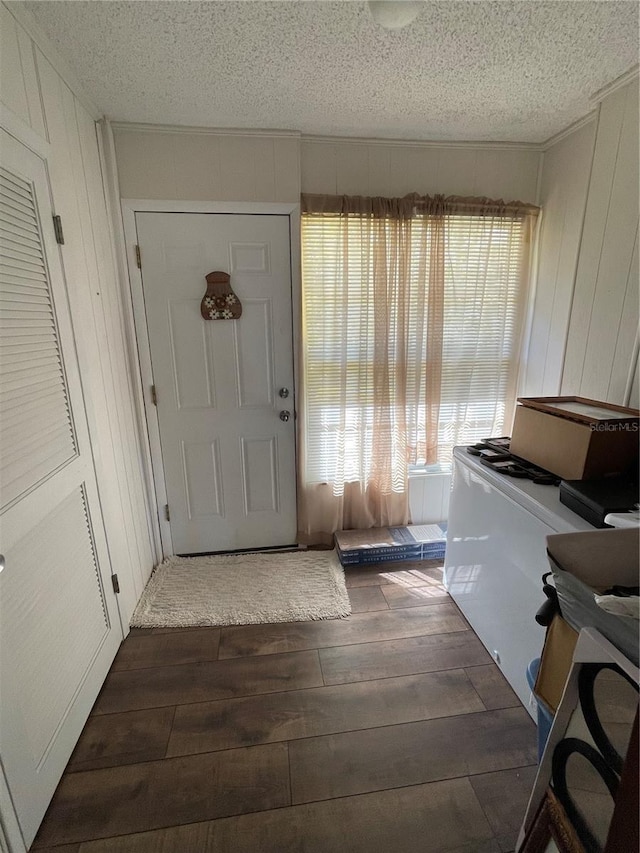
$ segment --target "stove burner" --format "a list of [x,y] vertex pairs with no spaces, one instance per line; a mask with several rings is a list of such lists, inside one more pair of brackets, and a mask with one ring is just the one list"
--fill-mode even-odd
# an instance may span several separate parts
[[483,439],[479,443],[467,447],[467,453],[479,457],[482,464],[502,474],[516,478],[526,478],[537,484],[559,486],[560,478],[545,470],[509,453],[510,437],[500,437]]

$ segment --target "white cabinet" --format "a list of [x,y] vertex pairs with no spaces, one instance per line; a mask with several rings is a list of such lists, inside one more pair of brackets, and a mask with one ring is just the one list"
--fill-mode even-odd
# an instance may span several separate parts
[[541,577],[549,568],[546,552],[546,535],[594,529],[591,525],[560,503],[557,487],[537,485],[528,480],[513,479],[489,469],[462,448],[454,448],[453,489],[450,501],[445,569],[445,586],[529,712],[535,714],[529,703],[530,692],[526,679],[526,669],[530,661],[541,654],[545,630],[535,622],[535,613],[543,601]]

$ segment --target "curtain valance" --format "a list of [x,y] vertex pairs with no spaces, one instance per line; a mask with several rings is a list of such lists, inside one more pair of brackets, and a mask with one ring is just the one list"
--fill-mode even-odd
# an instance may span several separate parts
[[301,194],[302,213],[309,214],[354,215],[405,220],[420,215],[444,216],[457,214],[470,216],[489,217],[508,216],[514,218],[529,216],[537,216],[540,210],[537,206],[519,201],[508,202],[481,197],[446,196],[442,195],[424,196],[415,193],[399,198],[311,194]]

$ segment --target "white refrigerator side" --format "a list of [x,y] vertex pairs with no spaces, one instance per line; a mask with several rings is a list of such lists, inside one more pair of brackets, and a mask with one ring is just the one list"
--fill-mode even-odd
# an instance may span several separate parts
[[[454,451],[453,489],[450,502],[445,570],[445,586],[530,714],[535,717],[535,708],[530,703],[531,692],[526,679],[526,669],[531,660],[541,655],[545,630],[535,622],[535,613],[544,600],[540,576],[550,570],[546,554],[546,536],[558,532],[594,528],[559,504],[557,487],[535,486],[528,481],[515,481],[487,469],[460,448]],[[575,527],[569,517],[575,517]]]

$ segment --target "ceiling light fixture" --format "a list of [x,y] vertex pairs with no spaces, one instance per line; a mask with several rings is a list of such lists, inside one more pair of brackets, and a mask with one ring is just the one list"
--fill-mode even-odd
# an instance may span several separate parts
[[413,2],[413,0],[370,0],[367,4],[371,15],[375,22],[386,29],[393,30],[399,29],[407,26],[415,20],[419,13],[422,2]]

